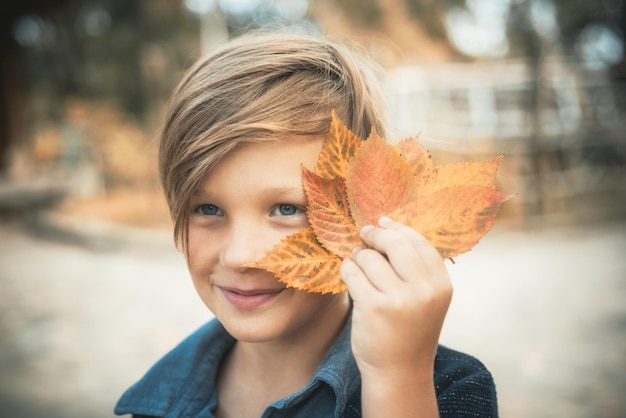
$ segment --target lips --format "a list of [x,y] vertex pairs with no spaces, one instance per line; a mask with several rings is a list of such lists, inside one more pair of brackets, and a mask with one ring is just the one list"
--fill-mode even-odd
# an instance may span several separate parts
[[264,294],[268,294],[277,293],[283,290],[283,288],[273,289],[257,289],[247,290],[232,288],[223,287],[222,290],[238,294],[244,296],[252,296]]
[[220,287],[220,289],[226,300],[232,305],[238,309],[245,310],[251,310],[262,307],[262,306],[267,304],[276,298],[285,288],[269,289],[240,289],[236,288]]

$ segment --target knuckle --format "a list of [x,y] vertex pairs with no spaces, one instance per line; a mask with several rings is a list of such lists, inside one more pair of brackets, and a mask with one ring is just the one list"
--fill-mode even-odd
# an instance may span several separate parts
[[422,302],[426,305],[433,306],[437,306],[443,303],[448,304],[451,299],[453,290],[451,285],[444,284],[440,285],[431,287],[427,290],[422,293]]
[[405,247],[406,246],[408,242],[405,237],[404,237],[398,233],[394,233],[396,234],[389,234],[388,238],[387,239],[387,245],[388,245],[390,249],[401,248]]
[[377,260],[380,256],[378,252],[374,250],[370,249],[363,249],[356,254],[356,261],[361,264],[368,264],[373,262]]
[[405,314],[409,312],[414,308],[415,304],[413,299],[409,297],[406,292],[398,292],[389,294],[383,299],[381,299],[377,305],[377,310],[389,314]]
[[377,315],[384,316],[390,315],[394,317],[398,315],[404,315],[410,312],[411,308],[411,304],[401,295],[388,295],[387,297],[381,298],[377,301],[373,301],[372,307],[377,314]]
[[358,273],[358,269],[356,265],[350,260],[346,260],[341,264],[340,269],[340,273],[342,277],[350,279],[350,278],[355,277]]

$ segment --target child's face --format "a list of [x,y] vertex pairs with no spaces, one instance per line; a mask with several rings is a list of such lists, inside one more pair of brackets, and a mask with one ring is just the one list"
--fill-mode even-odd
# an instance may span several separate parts
[[333,295],[319,295],[288,288],[272,274],[263,270],[245,268],[245,264],[259,260],[283,238],[309,226],[305,211],[307,200],[302,185],[301,164],[310,169],[315,167],[323,142],[322,137],[290,138],[280,141],[250,144],[226,156],[202,182],[197,194],[192,198],[187,251],[187,262],[196,289],[203,301],[236,339],[249,342],[288,341],[310,331],[317,332],[334,328],[331,323],[343,320],[348,310],[347,294]]

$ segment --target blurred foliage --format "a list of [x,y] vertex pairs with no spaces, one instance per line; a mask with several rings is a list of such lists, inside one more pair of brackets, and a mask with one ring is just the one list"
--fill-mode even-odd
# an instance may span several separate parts
[[348,11],[351,18],[356,24],[374,29],[379,28],[382,22],[381,9],[377,0],[337,0],[338,5],[344,10]]
[[[204,12],[224,21],[225,38],[259,26],[287,24],[305,31],[317,31],[365,41],[375,58],[388,67],[417,63],[424,64],[473,59],[458,50],[448,32],[446,17],[452,10],[470,10],[479,0],[310,0],[308,14],[300,16],[281,14],[277,2],[257,1],[252,8],[236,12],[225,7],[228,2],[213,2],[213,9],[191,11],[188,0],[68,0],[37,9],[33,6],[9,23],[13,41],[19,48],[24,87],[12,89],[10,104],[13,109],[24,109],[25,117],[11,117],[20,128],[12,157],[13,172],[44,176],[47,169],[65,172],[89,166],[98,173],[93,184],[79,187],[78,198],[87,197],[98,204],[80,209],[92,213],[99,213],[94,207],[108,207],[108,203],[134,197],[133,208],[144,207],[138,200],[142,194],[147,206],[154,205],[160,221],[166,218],[163,200],[147,198],[159,195],[153,138],[159,126],[164,103],[186,69],[201,52]],[[625,0],[600,0],[596,2],[537,0],[510,0],[508,12],[509,57],[525,57],[541,79],[540,58],[548,52],[562,52],[568,57],[578,57],[581,34],[593,24],[605,25],[621,37],[623,47],[626,24]],[[538,30],[531,17],[531,9],[538,6],[553,7],[556,13],[557,33],[551,38]],[[615,79],[626,77],[624,57],[611,68]],[[527,98],[531,107],[541,100],[537,90]],[[69,207],[78,208],[75,200]]]
[[[557,2],[558,8],[557,18],[560,29],[560,38],[564,46],[571,48],[576,44],[576,38],[585,28],[591,24],[596,23],[607,25],[622,31],[626,28],[626,14],[624,10],[626,3],[622,0],[597,0],[592,2],[580,0],[565,1]],[[621,34],[626,37],[626,32]]]
[[[63,101],[69,98],[114,102],[123,110],[139,117],[141,121],[153,122],[154,112],[159,109],[180,76],[181,72],[200,49],[200,18],[186,9],[182,0],[87,0],[74,2],[45,17],[34,14],[23,16],[14,23],[14,36],[17,28],[37,25],[37,36],[22,43],[29,94],[36,105],[36,118],[63,118]],[[335,14],[340,10],[353,27],[366,27],[369,33],[378,28],[393,42],[403,47],[423,39],[410,39],[413,32],[393,31],[395,22],[385,22],[391,10],[405,8],[409,17],[433,39],[443,43],[451,51],[455,51],[454,45],[450,42],[444,22],[446,13],[453,8],[465,7],[465,0],[434,1],[430,0],[311,0],[309,6],[313,9],[322,4],[335,5],[328,11]],[[560,30],[559,38],[564,50],[574,53],[577,38],[582,30],[591,23],[600,23],[623,29],[626,25],[624,0],[603,0],[596,2],[574,0],[569,2],[554,2]],[[537,55],[541,42],[528,16],[532,1],[510,1],[509,37],[512,43],[511,55]],[[241,14],[234,16],[223,11],[231,32],[240,32],[266,21],[273,24],[266,15],[273,12],[262,0],[248,11],[248,17]],[[415,52],[425,59],[429,56],[427,51],[432,45],[415,45]],[[312,16],[322,25],[338,16],[322,14]],[[461,56],[458,51],[449,57]],[[347,32],[351,27],[342,27]]]
[[33,39],[24,49],[30,93],[38,104],[38,115],[56,120],[62,118],[64,109],[62,103],[69,98],[80,98],[96,102],[104,100],[114,102],[124,111],[143,118],[151,109],[151,102],[163,100],[174,86],[182,68],[199,48],[197,19],[185,12],[179,1],[154,0],[144,1],[99,0],[95,1],[74,1],[71,5],[46,19],[28,15],[21,21],[22,25],[38,24],[38,37]]
[[80,217],[105,219],[119,223],[143,226],[170,226],[169,213],[158,182],[156,141],[127,113],[121,112],[117,106],[79,101],[70,101],[67,106],[63,122],[42,124],[27,147],[23,148],[19,159],[23,170],[27,171],[26,176],[55,176],[71,189],[71,193],[60,208],[60,212]]
[[103,105],[94,105],[82,102],[72,102],[68,107],[68,112],[65,124],[66,129],[71,129],[77,132],[81,139],[80,144],[86,154],[83,158],[100,165],[106,188],[155,188],[158,180],[156,169],[156,145],[144,130],[140,128],[134,121],[114,107]]
[[446,10],[457,7],[464,7],[466,0],[447,0],[443,1],[437,0],[405,0],[406,5],[411,17],[419,22],[426,29],[427,33],[435,39],[443,40],[449,42],[447,32],[444,21]]

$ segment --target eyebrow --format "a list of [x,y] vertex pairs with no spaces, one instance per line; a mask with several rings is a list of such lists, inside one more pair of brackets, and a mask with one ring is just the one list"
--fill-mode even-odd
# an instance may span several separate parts
[[[306,194],[303,187],[271,187],[263,189],[264,193],[289,194],[294,193],[307,195]],[[197,188],[192,194],[192,196],[197,197],[211,197],[218,194],[211,192],[207,192],[200,188]]]
[[305,193],[304,188],[302,187],[296,188],[298,187],[271,187],[263,190],[278,193]]

